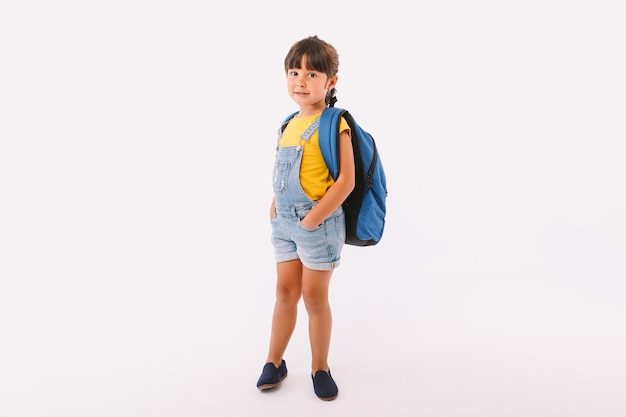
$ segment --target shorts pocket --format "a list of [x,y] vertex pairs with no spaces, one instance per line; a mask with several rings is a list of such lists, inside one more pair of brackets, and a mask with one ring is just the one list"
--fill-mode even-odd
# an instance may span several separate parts
[[338,239],[342,242],[345,242],[346,236],[346,230],[345,213],[343,213],[335,217],[335,227],[337,234]]
[[298,223],[301,229],[306,232],[314,232],[320,229],[324,226],[324,223],[321,224],[312,229],[304,228],[306,227],[302,226],[301,221],[303,219],[299,219]]

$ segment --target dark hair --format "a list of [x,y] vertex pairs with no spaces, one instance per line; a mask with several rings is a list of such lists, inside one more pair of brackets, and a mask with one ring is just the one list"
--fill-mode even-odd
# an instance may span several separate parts
[[[286,71],[290,68],[302,69],[302,59],[306,56],[307,68],[327,74],[329,78],[338,74],[339,60],[337,51],[333,46],[314,35],[303,39],[293,44],[285,58],[284,65]],[[332,107],[336,101],[336,89],[332,88],[328,93],[325,100],[328,106]]]

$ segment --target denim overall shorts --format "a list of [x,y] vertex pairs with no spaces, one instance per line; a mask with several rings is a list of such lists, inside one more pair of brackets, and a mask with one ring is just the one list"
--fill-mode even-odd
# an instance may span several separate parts
[[[319,117],[311,125],[303,134],[299,146],[277,147],[273,175],[273,183],[275,202],[275,215],[271,221],[272,232],[271,240],[275,250],[275,262],[283,262],[299,259],[305,267],[314,270],[331,270],[339,266],[342,249],[344,245],[346,232],[345,216],[341,206],[322,223],[314,229],[306,229],[302,227],[300,222],[317,203],[309,198],[303,191],[300,181],[300,169],[304,146],[319,126]],[[279,141],[282,134],[282,129],[279,133]]]

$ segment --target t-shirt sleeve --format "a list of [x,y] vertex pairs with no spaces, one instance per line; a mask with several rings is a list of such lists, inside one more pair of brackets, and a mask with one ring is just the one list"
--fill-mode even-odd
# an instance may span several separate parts
[[349,135],[350,133],[350,128],[347,122],[344,117],[341,117],[340,122],[340,127],[339,131],[340,133],[346,130],[348,130]]

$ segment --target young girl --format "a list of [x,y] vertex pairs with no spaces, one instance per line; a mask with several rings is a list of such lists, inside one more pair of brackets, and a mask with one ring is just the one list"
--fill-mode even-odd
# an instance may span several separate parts
[[312,358],[311,375],[315,394],[324,401],[337,398],[338,389],[329,369],[328,359],[332,322],[332,317],[328,297],[329,283],[334,269],[338,267],[345,238],[345,221],[342,204],[354,187],[354,165],[350,131],[346,121],[342,119],[340,125],[340,175],[333,181],[321,153],[317,128],[322,111],[336,101],[335,89],[338,79],[338,54],[333,46],[315,36],[310,36],[294,44],[290,49],[284,61],[289,95],[299,108],[299,112],[288,123],[279,139],[274,169],[274,197],[271,204],[270,215],[272,230],[271,238],[275,251],[277,274],[276,294],[268,356],[256,386],[261,390],[275,388],[287,375],[286,363],[283,356],[296,324],[298,301],[303,298],[309,320],[309,335]]

